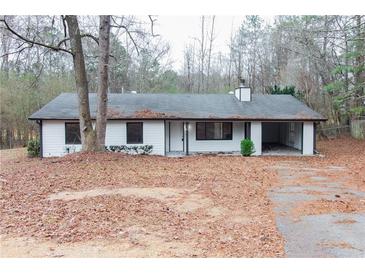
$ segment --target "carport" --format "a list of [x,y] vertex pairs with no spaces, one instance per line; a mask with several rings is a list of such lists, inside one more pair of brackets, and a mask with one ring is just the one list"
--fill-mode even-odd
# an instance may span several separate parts
[[303,122],[293,122],[289,121],[287,122],[262,122],[262,154],[267,155],[301,155],[302,153],[303,144],[302,140],[303,136]]

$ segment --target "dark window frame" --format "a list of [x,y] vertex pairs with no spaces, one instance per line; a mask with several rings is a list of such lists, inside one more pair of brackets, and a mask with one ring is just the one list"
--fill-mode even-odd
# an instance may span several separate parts
[[[129,144],[143,144],[143,138],[144,140],[143,136],[144,138],[143,122],[127,122],[126,125],[126,143]],[[129,141],[128,134],[128,129],[129,125],[131,125],[132,124],[140,124],[141,126],[141,141],[139,142],[133,142]]]
[[[195,127],[196,127],[195,138],[196,136],[196,141],[224,141],[233,140],[233,123],[231,122],[222,122],[219,121],[215,122],[196,122]],[[206,138],[206,125],[210,123],[221,123],[222,125],[222,131],[224,127],[223,123],[224,124],[230,124],[230,138],[218,138],[220,139],[212,138]],[[201,123],[199,124],[203,123],[204,125],[204,132],[205,138],[198,138],[198,124]]]
[[80,137],[79,142],[68,143],[67,138],[67,125],[79,125],[79,129],[80,129],[80,125],[79,122],[65,122],[65,145],[79,145],[83,144],[81,142],[81,133],[79,132],[80,135],[78,136]]

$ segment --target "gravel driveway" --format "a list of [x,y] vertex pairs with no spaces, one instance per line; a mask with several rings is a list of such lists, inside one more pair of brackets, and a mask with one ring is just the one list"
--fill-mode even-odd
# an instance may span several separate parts
[[[344,204],[349,200],[363,203],[365,198],[365,192],[359,191],[348,187],[345,183],[349,178],[340,175],[341,173],[346,174],[345,169],[339,166],[315,167],[294,166],[292,162],[282,162],[274,167],[278,172],[279,178],[281,184],[271,189],[269,196],[275,205],[276,220],[278,228],[285,240],[285,252],[288,257],[365,257],[365,212],[344,206],[339,212],[335,212],[328,207],[328,204]],[[303,204],[308,205],[312,203],[325,204],[323,208],[317,206],[318,213],[312,212],[314,214],[294,214]],[[341,180],[334,180],[334,178],[341,178]],[[308,211],[308,206],[304,211]]]

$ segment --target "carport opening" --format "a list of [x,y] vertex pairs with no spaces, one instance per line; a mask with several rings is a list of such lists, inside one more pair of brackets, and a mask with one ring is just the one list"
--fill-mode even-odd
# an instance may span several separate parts
[[302,154],[302,137],[303,123],[299,122],[262,122],[262,154],[269,155],[298,155]]

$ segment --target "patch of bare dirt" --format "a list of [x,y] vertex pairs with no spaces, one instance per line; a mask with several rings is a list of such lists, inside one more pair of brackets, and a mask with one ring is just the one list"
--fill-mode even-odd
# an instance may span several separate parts
[[350,249],[355,249],[352,245],[346,242],[341,241],[339,242],[325,242],[320,244],[321,247],[326,248],[332,249],[333,248]]
[[10,149],[0,150],[0,155],[1,163],[5,162],[12,161],[18,162],[22,160],[26,160],[27,156],[27,153],[26,148],[16,148],[14,149]]
[[124,197],[133,196],[139,198],[152,198],[157,199],[163,201],[176,198],[182,195],[189,190],[162,187],[148,188],[139,187],[141,188],[125,187],[122,188],[94,188],[89,190],[81,191],[67,191],[55,193],[49,196],[49,200],[65,200],[63,201],[76,200],[100,196],[117,195],[126,196]]
[[55,258],[60,257],[82,257],[115,258],[122,257],[126,258],[133,257],[141,258],[148,257],[194,257],[201,251],[197,249],[192,250],[190,244],[173,241],[166,241],[162,238],[152,234],[148,234],[143,230],[132,228],[127,231],[128,236],[124,238],[113,240],[108,240],[98,239],[80,242],[68,243],[59,243],[49,240],[45,240],[39,241],[34,238],[16,237],[11,237],[1,238],[1,242],[0,257],[17,257],[28,258],[51,257]]
[[339,220],[334,223],[336,224],[352,224],[357,223],[357,221],[352,219],[341,219],[343,220]]

